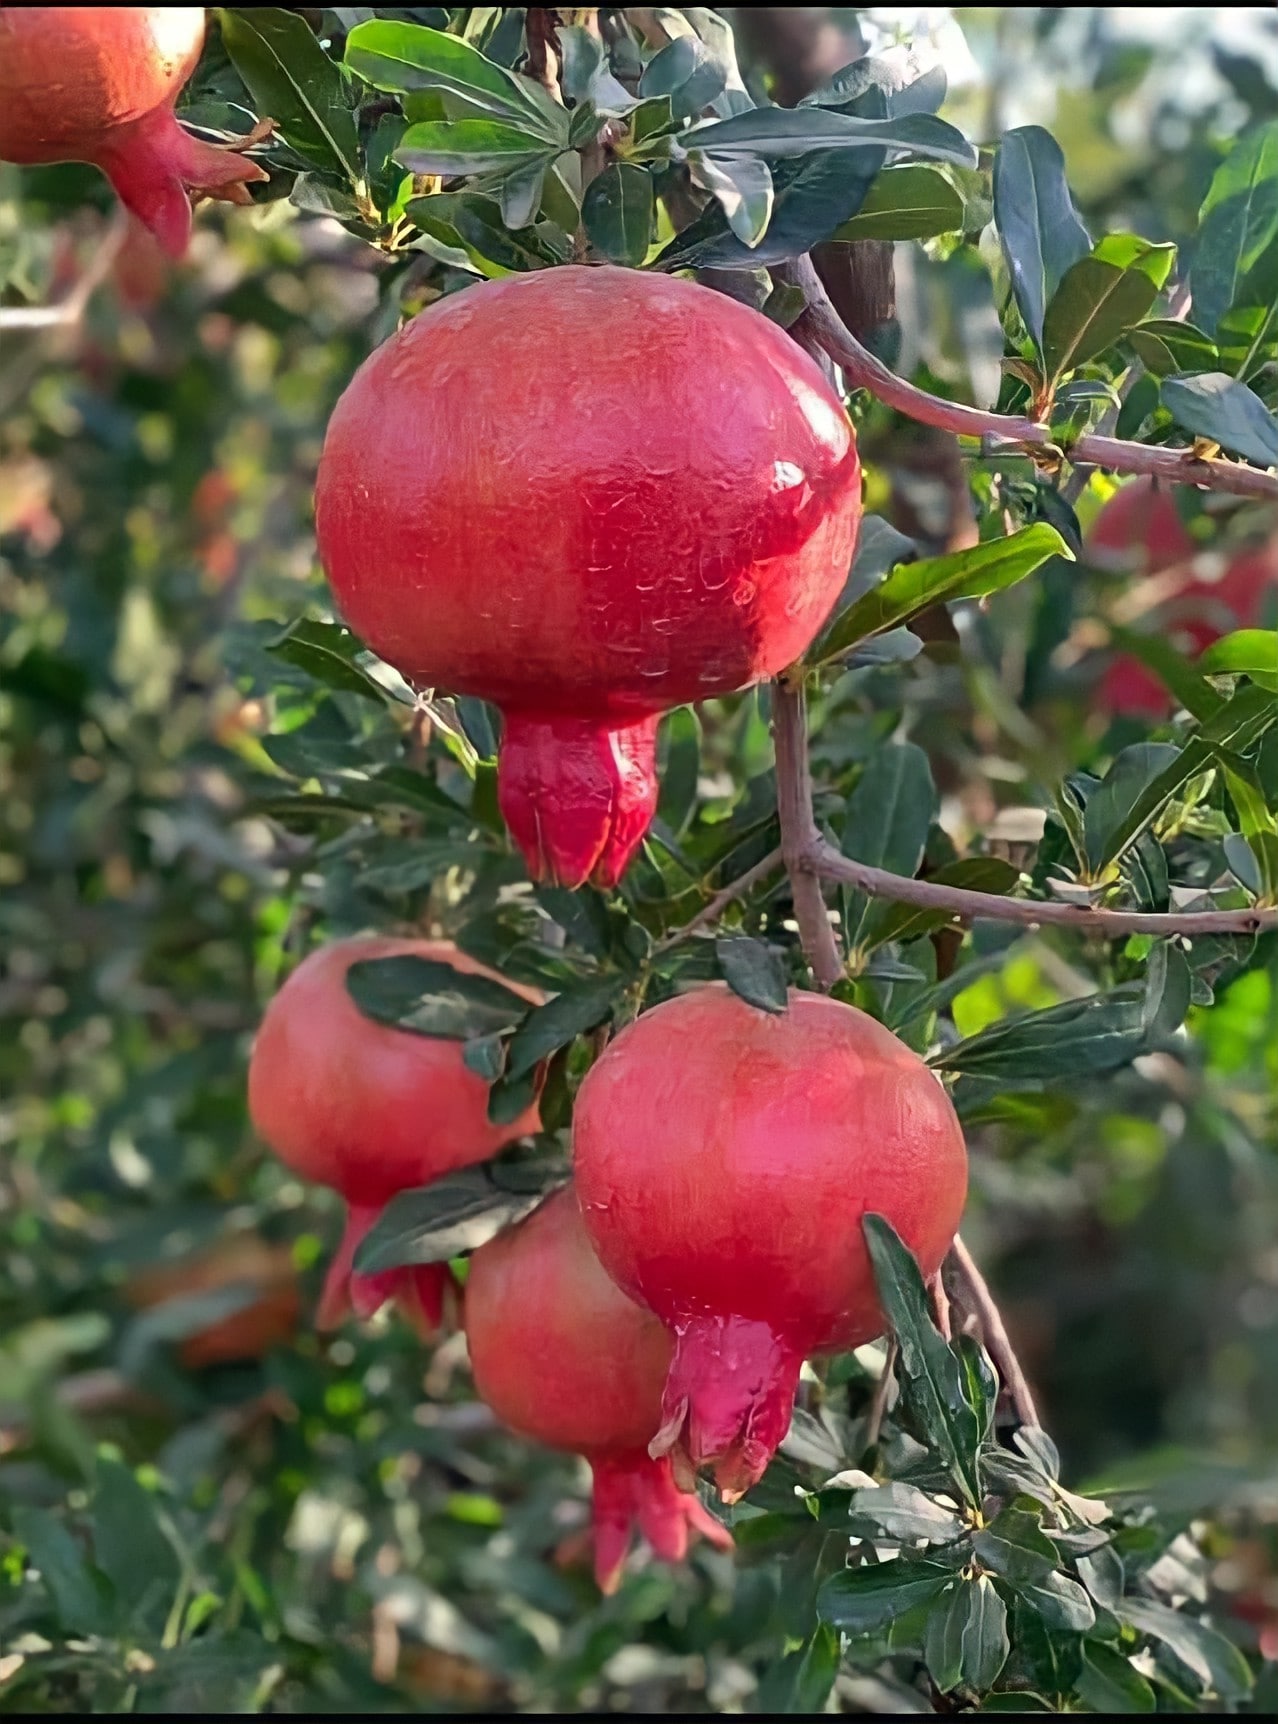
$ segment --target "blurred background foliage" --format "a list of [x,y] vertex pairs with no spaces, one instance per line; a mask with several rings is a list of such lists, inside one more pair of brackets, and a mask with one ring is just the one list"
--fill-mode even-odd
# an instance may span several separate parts
[[[244,1116],[246,1050],[266,999],[319,938],[432,919],[451,840],[411,803],[370,797],[367,773],[414,746],[393,711],[317,683],[300,658],[267,650],[292,618],[327,614],[310,521],[313,477],[327,414],[360,358],[396,326],[405,274],[340,228],[276,199],[247,212],[201,209],[189,260],[172,268],[134,231],[76,326],[0,338],[0,1512],[41,1561],[59,1612],[81,1632],[58,1641],[17,1557],[0,1555],[0,1710],[762,1710],[791,1703],[774,1684],[797,1587],[785,1564],[699,1550],[678,1573],[639,1561],[616,1598],[601,1601],[571,1545],[585,1521],[584,1468],[502,1436],[474,1403],[457,1341],[428,1354],[394,1322],[317,1338],[308,1320],[338,1212],[264,1156]],[[1240,1644],[1278,1657],[1278,943],[1272,938],[1166,1048],[1106,1077],[1075,1070],[974,1120],[969,1240],[990,1273],[1072,1481],[1151,1491],[1171,1531],[1194,1525],[1207,1541],[1203,1577],[1233,1605]],[[788,32],[742,15],[739,47],[748,80],[777,89],[827,31],[857,49],[930,35],[950,70],[948,116],[980,142],[1029,119],[1054,129],[1082,212],[1093,225],[1188,242],[1210,177],[1240,126],[1278,117],[1278,19],[1270,9],[792,9]],[[898,727],[929,754],[945,831],[1022,862],[1039,835],[1023,821],[1032,786],[1104,766],[1137,729],[1098,710],[1089,617],[1110,602],[1113,578],[1062,564],[960,621],[915,667],[833,685],[813,756],[837,787]],[[56,301],[90,264],[112,219],[103,183],[89,170],[0,168],[0,271],[7,303]],[[1002,343],[974,236],[961,256],[944,240],[897,248],[897,363],[946,380],[988,378]],[[1115,980],[1110,959],[1076,941],[989,934],[953,1014],[960,1033]],[[767,727],[752,696],[710,711],[700,765],[703,825],[767,802]],[[953,485],[870,416],[870,502],[937,549],[952,536]],[[58,1535],[93,1491],[94,1557],[131,1610],[128,1633],[111,1624]],[[842,1710],[929,1710],[922,1695],[867,1674],[839,1678]],[[519,869],[490,832],[492,897]],[[331,792],[322,816],[299,805],[317,772]],[[1099,479],[1077,505],[1085,523],[1110,487]],[[742,860],[762,826],[740,819]],[[979,461],[976,499],[994,507]]]

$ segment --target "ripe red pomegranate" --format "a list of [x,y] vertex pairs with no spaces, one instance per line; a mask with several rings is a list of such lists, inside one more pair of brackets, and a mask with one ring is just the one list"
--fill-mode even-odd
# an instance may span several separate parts
[[510,1427],[546,1445],[585,1456],[592,1467],[596,1577],[605,1593],[615,1591],[635,1525],[665,1561],[683,1560],[690,1532],[700,1532],[720,1546],[731,1546],[731,1535],[705,1511],[695,1495],[677,1489],[669,1457],[651,1458],[647,1446],[660,1422],[662,1391],[671,1357],[671,1341],[659,1321],[626,1298],[601,1269],[582,1224],[576,1197],[570,1189],[556,1194],[524,1223],[479,1249],[471,1259],[465,1292],[465,1327],[478,1392]]
[[[280,1158],[302,1176],[340,1192],[349,1207],[344,1237],[326,1279],[318,1316],[321,1327],[334,1326],[350,1309],[367,1318],[391,1298],[424,1331],[439,1327],[452,1281],[446,1265],[417,1266],[368,1276],[353,1272],[354,1251],[391,1196],[493,1155],[516,1138],[539,1129],[535,1106],[510,1125],[495,1125],[487,1119],[488,1084],[463,1063],[460,1042],[421,1036],[376,1023],[360,1013],[345,985],[346,970],[357,961],[408,954],[446,963],[461,973],[494,975],[447,942],[364,937],[338,942],[308,955],[268,1006],[253,1049],[248,1082],[249,1109],[256,1130]],[[536,1003],[536,993],[505,980],[505,985]]]
[[[1219,553],[1202,552],[1188,533],[1169,491],[1156,489],[1149,479],[1138,478],[1121,487],[1099,512],[1086,541],[1088,556],[1098,567],[1141,577],[1162,576],[1171,588],[1162,631],[1195,655],[1232,629],[1257,625],[1268,593],[1278,587],[1278,539],[1236,553],[1225,563]],[[1174,700],[1155,674],[1137,659],[1125,653],[1112,659],[1101,682],[1101,706],[1106,712],[1164,719],[1174,710]]]
[[501,809],[535,879],[614,885],[645,833],[656,805],[655,741],[658,716],[667,708],[738,689],[785,668],[810,642],[842,590],[860,518],[860,468],[848,418],[818,368],[774,323],[726,297],[686,281],[619,268],[564,266],[473,286],[426,310],[367,359],[340,400],[329,425],[316,488],[319,553],[348,624],[412,683],[491,699],[506,718],[498,771]]
[[250,202],[245,183],[267,179],[265,170],[234,151],[198,141],[182,129],[174,116],[175,99],[199,60],[206,22],[202,8],[58,7],[0,7],[0,159],[27,165],[74,160],[97,164],[107,176],[124,204],[154,233],[170,256],[184,253],[192,224],[189,193],[240,203]]
[[675,1334],[675,1350],[653,1452],[676,1451],[676,1476],[710,1462],[724,1497],[732,1500],[757,1480],[786,1432],[801,1363],[810,1353],[853,1346],[881,1332],[883,1322],[861,1223],[867,1211],[884,1215],[915,1254],[926,1277],[935,1273],[955,1233],[966,1191],[966,1154],[961,1128],[944,1089],[920,1059],[880,1024],[860,1011],[817,994],[792,991],[785,1014],[767,1015],[715,984],[678,997],[641,1016],[617,1036],[582,1082],[574,1113],[575,1180],[586,1226],[604,1266],[626,1293],[650,1308]]

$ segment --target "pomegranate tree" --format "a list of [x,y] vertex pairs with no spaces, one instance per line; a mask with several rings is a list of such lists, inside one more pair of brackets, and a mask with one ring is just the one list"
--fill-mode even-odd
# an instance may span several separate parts
[[321,1326],[333,1326],[351,1309],[367,1318],[391,1298],[424,1331],[440,1324],[452,1279],[445,1265],[416,1266],[368,1276],[355,1273],[352,1258],[359,1243],[391,1196],[493,1155],[516,1138],[539,1129],[535,1106],[508,1125],[495,1125],[487,1118],[488,1084],[464,1064],[460,1042],[411,1033],[377,1023],[361,1013],[346,988],[346,972],[355,962],[405,955],[441,962],[462,973],[490,976],[534,1002],[537,994],[497,976],[446,942],[363,937],[338,942],[312,953],[291,976],[266,1010],[249,1067],[249,1109],[256,1130],[282,1160],[302,1176],[340,1192],[349,1209],[343,1240],[328,1273],[318,1315]]
[[[1122,486],[1101,509],[1087,538],[1088,557],[1100,568],[1142,577],[1159,577],[1166,593],[1165,632],[1197,654],[1233,628],[1259,625],[1267,594],[1278,589],[1278,540],[1239,550],[1229,558],[1218,551],[1200,551],[1182,520],[1171,491],[1157,489],[1149,479],[1136,479]],[[1102,681],[1101,701],[1104,711],[1162,719],[1172,711],[1173,699],[1154,673],[1128,653],[1113,659]]]
[[682,1561],[691,1531],[725,1547],[732,1538],[691,1493],[678,1489],[669,1457],[652,1458],[647,1446],[660,1421],[662,1393],[672,1351],[669,1337],[657,1319],[627,1299],[602,1270],[583,1226],[575,1194],[568,1189],[555,1195],[521,1225],[479,1249],[471,1259],[465,1294],[465,1323],[476,1388],[497,1414],[515,1430],[549,1446],[583,1455],[592,1466],[595,1573],[604,1592],[615,1591],[635,1526],[666,1561]]
[[536,879],[614,885],[644,835],[656,807],[656,720],[666,708],[739,689],[784,668],[807,647],[843,587],[860,519],[860,469],[844,408],[815,365],[778,326],[747,307],[691,282],[612,267],[564,267],[476,285],[427,310],[375,351],[348,386],[329,423],[316,490],[320,556],[348,624],[414,685],[487,698],[503,710],[498,793],[503,814]]
[[575,1178],[586,1227],[603,1264],[625,1292],[655,1312],[676,1337],[654,1453],[676,1451],[677,1474],[707,1463],[729,1501],[758,1479],[786,1432],[802,1360],[811,1353],[854,1346],[882,1332],[883,1322],[861,1223],[865,1213],[881,1213],[915,1254],[925,1277],[936,1273],[957,1227],[966,1191],[966,1154],[961,1128],[944,1088],[916,1055],[869,1015],[824,996],[791,990],[784,1014],[758,1011],[717,983],[682,995],[639,1017],[610,1044],[581,1085],[574,1113]]
[[237,152],[199,141],[184,131],[174,116],[175,99],[198,62],[204,40],[205,18],[203,8],[52,7],[0,7],[0,159],[22,164],[82,161],[100,166],[123,202],[176,258],[185,251],[191,227],[191,195],[249,203],[247,183],[268,178],[263,169]]

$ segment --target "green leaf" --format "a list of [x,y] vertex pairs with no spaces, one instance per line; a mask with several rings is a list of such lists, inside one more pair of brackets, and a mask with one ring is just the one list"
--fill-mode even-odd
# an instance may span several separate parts
[[533,220],[541,205],[549,161],[546,157],[540,157],[519,166],[501,176],[496,187],[498,203],[503,223],[508,229],[517,230],[527,227]]
[[[870,757],[846,805],[841,848],[850,858],[912,879],[922,861],[929,831],[937,812],[938,797],[927,755],[915,744],[884,744]],[[846,941],[850,951],[858,946],[871,901],[862,893],[849,893],[845,919]]]
[[93,1499],[93,1538],[96,1563],[114,1587],[118,1604],[130,1620],[144,1615],[152,1624],[163,1625],[180,1579],[180,1564],[177,1552],[160,1525],[155,1499],[138,1481],[130,1467],[118,1461],[99,1454],[96,1488]]
[[841,224],[831,236],[836,240],[850,242],[871,239],[898,241],[929,238],[962,230],[965,207],[963,196],[939,170],[923,164],[905,164],[884,169],[877,175],[857,214]]
[[1221,372],[1192,376],[1167,377],[1162,384],[1162,401],[1178,424],[1193,435],[1209,439],[1226,450],[1264,469],[1278,465],[1278,423],[1255,391]]
[[460,118],[470,115],[514,122],[522,131],[533,131],[545,145],[567,148],[569,116],[539,85],[494,63],[462,38],[430,27],[383,19],[371,19],[357,25],[347,38],[345,59],[348,66],[376,88],[397,93],[443,91],[453,104],[448,111]]
[[394,956],[357,961],[346,970],[346,988],[359,1010],[374,1021],[426,1037],[466,1041],[512,1028],[529,1010],[528,1001],[488,976],[464,973],[445,963],[407,953]]
[[1244,629],[1226,635],[1208,647],[1198,658],[1196,668],[1205,675],[1231,674],[1248,676],[1259,685],[1272,691],[1278,691],[1278,630]]
[[667,749],[664,769],[661,775],[657,817],[677,836],[684,830],[691,818],[696,805],[700,764],[701,726],[695,708],[689,706],[675,709],[666,717],[665,730]]
[[1199,1679],[1205,1690],[1226,1701],[1242,1699],[1252,1687],[1252,1675],[1246,1660],[1232,1641],[1183,1609],[1177,1610],[1151,1600],[1133,1598],[1129,1596],[1119,1600],[1115,1608],[1120,1618],[1143,1634],[1164,1644],[1186,1668]]
[[393,699],[389,692],[353,662],[354,655],[364,650],[357,638],[338,625],[301,618],[291,624],[274,640],[267,644],[266,650],[307,673],[325,686],[338,691],[355,693],[383,705]]
[[1202,722],[1219,710],[1223,703],[1219,696],[1180,652],[1159,634],[1140,634],[1110,624],[1110,639],[1113,646],[1135,657],[1153,671],[1185,709]]
[[71,1635],[104,1634],[110,1619],[110,1593],[103,1576],[92,1566],[79,1542],[60,1520],[45,1509],[20,1504],[13,1509],[13,1533],[26,1548],[31,1564],[38,1570],[62,1628]]
[[560,24],[557,31],[561,57],[561,86],[566,97],[577,104],[591,104],[598,114],[610,116],[633,114],[638,101],[613,75],[601,39],[582,26]]
[[1060,1563],[1060,1551],[1042,1529],[1037,1514],[1008,1505],[1002,1509],[993,1521],[976,1533],[973,1543],[976,1554],[987,1567],[1012,1583],[1042,1581]]
[[1148,312],[1170,271],[1177,249],[1172,245],[1156,245],[1129,235],[1111,235],[1102,240],[1090,255],[1071,264],[1049,302],[1044,319],[1041,347],[1048,374],[1055,381],[1107,350]]
[[941,1694],[948,1694],[958,1687],[964,1674],[963,1633],[968,1621],[968,1601],[964,1594],[964,1582],[958,1581],[934,1604],[928,1618],[923,1645],[924,1662],[934,1685]]
[[886,1540],[896,1543],[947,1543],[963,1535],[966,1527],[954,1510],[938,1502],[916,1486],[894,1480],[890,1483],[860,1489],[852,1492],[848,1515],[848,1530],[852,1537]]
[[846,1569],[825,1580],[817,1595],[817,1615],[824,1621],[853,1635],[867,1633],[936,1598],[952,1578],[950,1569],[900,1558],[888,1562]]
[[486,276],[493,277],[556,265],[569,260],[572,242],[546,221],[514,232],[507,228],[497,204],[477,194],[469,192],[460,194],[443,194],[412,200],[407,207],[408,216],[425,231],[464,247],[474,267]]
[[757,1697],[757,1709],[767,1714],[816,1714],[824,1711],[841,1663],[840,1634],[821,1623],[803,1645],[786,1654],[762,1676]]
[[422,1188],[402,1191],[392,1198],[356,1249],[354,1265],[359,1274],[378,1274],[400,1267],[445,1262],[476,1249],[529,1215],[543,1200],[568,1182],[568,1171],[560,1162],[505,1159],[465,1167]]
[[676,141],[688,150],[748,152],[770,161],[791,156],[803,156],[815,150],[867,147],[904,150],[974,168],[977,161],[976,151],[956,128],[930,114],[908,114],[889,119],[863,119],[812,106],[794,108],[773,107],[754,110],[691,128],[679,134]]
[[816,667],[837,660],[863,639],[905,623],[935,604],[983,597],[1018,583],[1054,555],[1074,560],[1064,540],[1054,528],[1041,521],[1009,535],[951,554],[899,566],[880,584],[856,600],[834,619],[811,650],[807,661]]
[[1081,1670],[1075,1681],[1075,1691],[1092,1710],[1104,1714],[1151,1713],[1156,1710],[1156,1700],[1153,1688],[1122,1654],[1102,1642],[1090,1640],[1084,1644]]
[[924,1644],[924,1659],[935,1684],[944,1694],[960,1687],[982,1695],[992,1686],[1006,1662],[1010,1650],[1006,1608],[988,1578],[982,1575],[973,1580],[959,1579],[941,1604],[934,1608],[928,1622]]
[[[864,944],[880,944],[892,941],[912,940],[945,926],[955,920],[951,911],[927,910],[903,904],[891,904],[881,901],[875,907],[866,925]],[[927,876],[933,884],[1003,896],[1010,894],[1021,878],[1016,866],[995,857],[970,857],[947,864]]]
[[673,38],[646,64],[640,80],[639,95],[645,99],[664,97],[669,98],[674,113],[681,118],[696,114],[710,105],[724,91],[726,84],[725,70],[706,45],[696,35],[681,35]]
[[970,1506],[978,1505],[982,1496],[977,1458],[981,1437],[979,1421],[965,1394],[965,1373],[959,1361],[932,1323],[926,1289],[916,1261],[884,1216],[866,1214],[862,1224],[886,1318],[899,1346],[898,1374],[904,1399],[916,1416],[921,1430]]
[[721,208],[734,235],[748,248],[753,250],[763,238],[770,220],[774,203],[774,186],[772,174],[766,162],[748,154],[712,154],[692,149],[687,158],[689,175],[695,183],[711,193]]
[[1218,368],[1221,356],[1214,342],[1201,330],[1190,323],[1173,319],[1153,318],[1139,323],[1128,330],[1125,339],[1148,370],[1158,377],[1180,372],[1197,372]]
[[1083,1069],[1095,1074],[1125,1066],[1145,1047],[1145,989],[1130,984],[1107,994],[1098,993],[1042,1010],[1010,1017],[947,1049],[932,1062],[937,1069],[990,1078],[1012,1078],[1035,1081],[1074,1077]]
[[395,150],[394,159],[415,174],[453,176],[508,172],[537,162],[547,167],[560,147],[550,146],[528,129],[503,121],[478,118],[424,122],[408,126]]
[[[1250,299],[1248,278],[1278,239],[1278,121],[1270,121],[1241,137],[1214,176],[1199,213],[1200,226],[1189,278],[1195,315],[1209,334],[1215,335],[1226,312]],[[1269,298],[1271,283],[1254,284],[1260,299]]]
[[1081,1634],[1089,1631],[1095,1625],[1095,1610],[1085,1591],[1077,1582],[1058,1572],[1053,1572],[1037,1580],[1018,1584],[1018,1594],[1035,1609],[1048,1627],[1057,1631]]
[[788,1006],[787,976],[782,958],[777,951],[760,941],[741,935],[726,935],[715,940],[715,951],[721,973],[734,993],[756,1008],[777,1015],[784,1013]]
[[1088,796],[1083,816],[1083,832],[1087,863],[1094,879],[1120,853],[1109,850],[1110,834],[1122,830],[1132,809],[1145,792],[1181,754],[1174,744],[1148,742],[1137,744],[1122,750],[1115,759],[1104,779]]
[[1052,135],[1039,126],[1025,126],[1006,132],[999,145],[993,169],[994,217],[1016,300],[1029,335],[1041,349],[1046,311],[1067,271],[1091,251],[1091,240],[1070,197],[1062,151]]
[[626,977],[619,975],[608,975],[576,986],[557,995],[553,1000],[529,1012],[512,1038],[508,1052],[507,1076],[514,1078],[527,1074],[558,1049],[607,1020],[626,985]]
[[295,152],[317,170],[340,174],[352,186],[361,179],[359,142],[347,86],[337,65],[331,61],[302,17],[282,9],[265,7],[248,9],[219,9],[222,42],[237,72],[252,95],[259,114],[274,119],[284,139]]
[[621,162],[610,163],[588,186],[582,200],[582,220],[591,245],[603,256],[615,262],[636,267],[644,262],[650,244],[654,226],[655,205],[651,175],[644,168]]

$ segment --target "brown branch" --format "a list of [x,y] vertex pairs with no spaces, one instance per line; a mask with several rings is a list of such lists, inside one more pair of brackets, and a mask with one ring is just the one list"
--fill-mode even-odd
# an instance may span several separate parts
[[727,886],[718,892],[688,922],[658,943],[655,950],[662,951],[708,924],[714,922],[731,903],[747,895],[758,884],[769,876],[783,863],[782,849],[778,846]]
[[939,910],[956,917],[1017,923],[1032,928],[1051,924],[1109,937],[1144,933],[1154,935],[1260,934],[1278,928],[1278,908],[1160,913],[1089,909],[1069,904],[1020,899],[899,876],[846,857],[819,836],[792,860],[794,866],[815,876],[847,883],[871,897],[879,897],[925,909]]
[[815,823],[806,730],[805,698],[801,688],[792,689],[777,681],[772,686],[777,792],[783,859],[791,884],[795,916],[803,949],[819,987],[828,992],[844,975],[844,965],[823,897],[820,875],[807,862],[824,844]]
[[956,1235],[951,1251],[956,1302],[978,1319],[984,1345],[999,1374],[1003,1386],[1022,1425],[1036,1427],[1040,1422],[1033,1394],[1015,1353],[1001,1315],[985,1280],[961,1237]]
[[540,8],[528,8],[526,14],[527,74],[543,87],[557,104],[564,105],[559,80],[561,57],[557,32],[559,21],[556,9]]
[[102,234],[84,273],[61,301],[47,306],[20,306],[0,308],[0,330],[61,328],[77,324],[83,317],[94,293],[105,280],[122,248],[128,232],[129,219],[122,207],[117,209]]
[[868,1450],[878,1443],[884,1418],[895,1377],[895,1370],[899,1349],[896,1337],[892,1336],[888,1340],[882,1371],[875,1385],[866,1415],[866,1427],[863,1450]]
[[840,364],[851,387],[866,389],[889,406],[918,421],[960,434],[1020,445],[1027,452],[1042,450],[1049,458],[1061,454],[1073,462],[1244,496],[1278,498],[1278,475],[1221,458],[1199,458],[1191,450],[1149,446],[1091,433],[1080,435],[1066,451],[1059,450],[1048,427],[1032,419],[983,410],[937,397],[896,375],[857,340],[839,318],[809,258],[803,256],[786,266],[785,274],[806,294],[807,310],[801,315],[808,333]]

